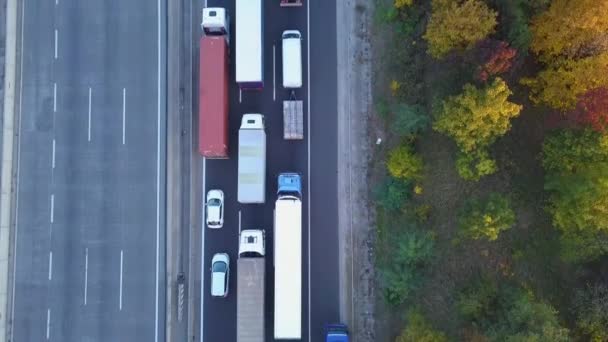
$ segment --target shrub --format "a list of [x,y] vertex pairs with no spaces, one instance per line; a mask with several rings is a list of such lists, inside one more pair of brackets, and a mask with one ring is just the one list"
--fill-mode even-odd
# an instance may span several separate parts
[[412,187],[411,183],[403,180],[388,176],[384,180],[375,190],[375,197],[378,202],[378,204],[386,210],[391,211],[397,211],[403,207],[407,200],[411,198]]
[[423,270],[425,266],[429,264],[434,255],[434,236],[429,231],[422,231],[414,227],[403,227],[404,229],[398,231],[393,234],[390,240],[391,245],[387,254],[391,259],[380,266],[380,273],[382,277],[383,290],[385,298],[390,305],[400,305],[409,298],[412,293],[421,283],[423,279]]
[[464,180],[477,181],[481,179],[481,177],[495,173],[498,169],[494,160],[490,158],[488,152],[484,149],[468,153],[459,152],[456,162],[456,166],[458,173]]
[[389,152],[389,156],[387,164],[388,171],[393,177],[408,180],[414,180],[422,178],[423,164],[422,159],[412,151],[411,147],[407,145],[402,145]]
[[491,193],[485,200],[475,199],[469,200],[459,214],[458,223],[460,234],[465,237],[477,240],[482,238],[492,242],[498,239],[500,233],[512,227],[515,222],[515,215],[510,206],[510,201],[502,195],[495,193]]
[[412,138],[426,129],[429,125],[430,120],[428,115],[425,112],[423,107],[418,105],[411,105],[400,103],[395,106],[393,111],[395,115],[395,120],[391,130],[400,137]]
[[407,326],[396,339],[395,342],[447,342],[447,338],[445,334],[434,329],[422,314],[416,310],[411,310],[407,316]]

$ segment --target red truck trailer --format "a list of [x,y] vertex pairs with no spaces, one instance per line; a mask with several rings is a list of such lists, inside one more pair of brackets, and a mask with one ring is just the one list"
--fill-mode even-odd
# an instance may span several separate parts
[[228,158],[228,103],[229,99],[228,88],[228,51],[227,41],[224,36],[212,36],[206,35],[201,38],[200,43],[199,97],[199,153],[205,157],[217,159]]

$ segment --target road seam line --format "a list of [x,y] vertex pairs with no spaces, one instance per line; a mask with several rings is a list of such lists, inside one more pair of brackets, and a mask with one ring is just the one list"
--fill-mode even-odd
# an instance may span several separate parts
[[310,43],[311,39],[310,30],[310,1],[307,1],[307,15],[306,13],[307,21],[307,96],[307,115],[308,133],[307,142],[308,146],[307,150],[308,158],[307,168],[308,178],[307,186],[308,190],[307,204],[308,208],[307,212],[308,220],[308,296],[308,341],[311,342],[311,263],[311,205],[310,207],[311,199],[311,184],[312,180],[311,171],[311,158],[310,160],[311,152],[311,128],[310,121],[311,123],[310,108],[311,100],[310,85],[311,81],[310,76]]
[[122,97],[123,101],[122,106],[122,143],[124,146],[125,142],[126,122],[126,88],[123,88]]
[[91,139],[91,124],[92,104],[92,89],[90,86],[88,89],[88,140],[90,143]]
[[155,279],[155,336],[154,341],[158,342],[159,338],[159,281],[159,267],[160,257],[159,253],[160,249],[159,241],[160,235],[160,159],[161,111],[161,30],[161,25],[162,21],[161,16],[161,0],[157,0],[157,41],[158,45],[157,52],[157,164],[156,191],[157,189],[156,200],[156,256]]
[[84,303],[85,307],[87,305],[88,285],[88,248],[85,248],[85,269],[84,288]]

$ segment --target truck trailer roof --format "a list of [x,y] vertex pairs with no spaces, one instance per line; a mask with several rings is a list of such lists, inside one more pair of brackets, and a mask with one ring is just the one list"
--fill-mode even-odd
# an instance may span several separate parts
[[274,339],[301,339],[302,264],[302,232],[301,201],[294,197],[277,199],[275,209],[275,243],[274,258],[275,280],[274,323]]
[[236,0],[236,53],[236,83],[256,84],[256,87],[261,87],[263,79],[262,12],[262,0]]
[[264,317],[265,313],[265,288],[264,284],[265,280],[265,259],[262,257],[258,258],[241,258],[237,259],[237,342],[265,342],[265,335],[264,331],[265,327]]
[[200,41],[200,63],[199,86],[199,153],[208,158],[228,158],[228,66],[228,52],[226,40],[221,36],[203,36]]

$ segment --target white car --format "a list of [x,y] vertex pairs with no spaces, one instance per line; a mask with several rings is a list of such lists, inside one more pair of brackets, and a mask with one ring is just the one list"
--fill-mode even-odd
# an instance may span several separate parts
[[211,190],[207,193],[206,210],[206,220],[208,228],[220,228],[223,226],[224,218],[224,194],[222,190]]
[[225,297],[228,295],[229,279],[229,258],[228,254],[224,253],[215,253],[212,259],[211,268],[211,295],[215,297]]

